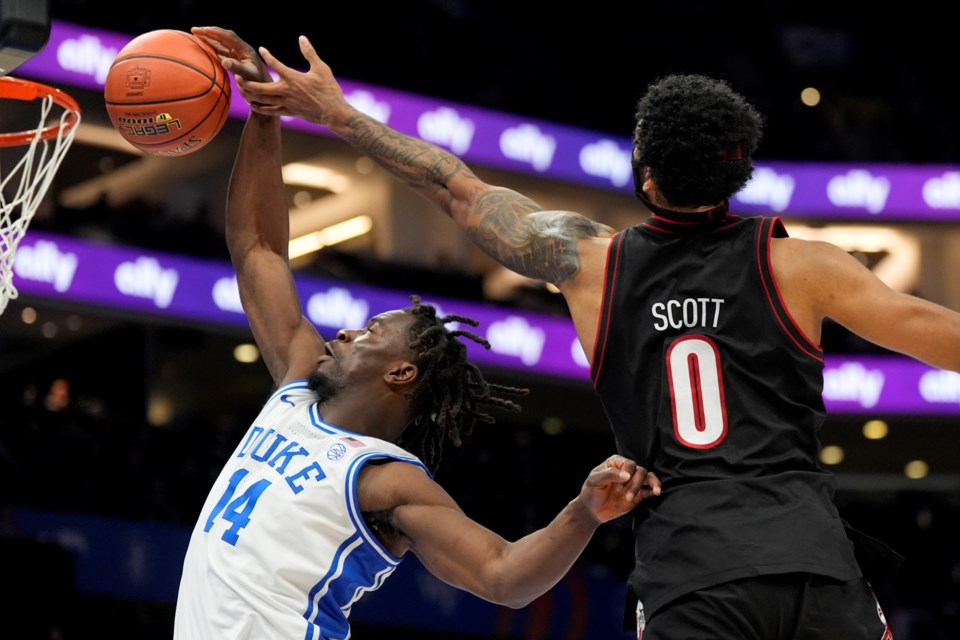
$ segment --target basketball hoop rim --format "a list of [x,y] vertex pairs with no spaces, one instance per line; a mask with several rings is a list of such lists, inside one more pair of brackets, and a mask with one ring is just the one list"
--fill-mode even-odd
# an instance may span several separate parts
[[[0,79],[0,99],[36,100],[48,97],[52,98],[53,102],[68,112],[67,117],[55,123],[40,130],[39,137],[43,140],[47,140],[57,137],[62,129],[64,134],[70,131],[79,123],[81,110],[76,100],[62,90],[38,82],[3,75]],[[37,136],[37,129],[18,132],[0,133],[0,147],[9,147],[30,144]]]

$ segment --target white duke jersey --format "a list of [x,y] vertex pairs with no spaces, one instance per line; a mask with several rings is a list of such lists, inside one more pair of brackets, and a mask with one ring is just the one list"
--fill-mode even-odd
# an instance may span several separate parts
[[350,638],[348,618],[353,604],[366,592],[378,589],[401,561],[386,549],[364,523],[358,504],[357,481],[362,464],[378,458],[411,462],[429,473],[419,459],[392,443],[344,430],[322,420],[314,394],[302,379],[285,385],[272,394],[232,455],[211,490],[191,536],[183,567],[175,618],[174,640],[240,640],[244,639],[339,640]]

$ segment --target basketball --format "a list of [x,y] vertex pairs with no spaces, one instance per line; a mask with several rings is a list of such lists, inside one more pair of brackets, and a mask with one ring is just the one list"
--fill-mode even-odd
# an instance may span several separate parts
[[196,152],[211,142],[220,131],[228,118],[232,90],[228,75],[211,47],[190,33],[171,29],[160,29],[139,35],[121,49],[109,69],[104,88],[105,105],[113,125],[124,139],[138,149],[150,154],[162,156],[180,156]]

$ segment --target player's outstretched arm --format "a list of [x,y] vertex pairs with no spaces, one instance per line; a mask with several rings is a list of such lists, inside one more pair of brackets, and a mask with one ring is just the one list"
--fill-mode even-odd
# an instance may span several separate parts
[[324,126],[373,159],[412,189],[435,204],[460,225],[477,245],[500,264],[525,276],[550,282],[562,288],[580,271],[580,240],[610,236],[613,229],[570,211],[545,211],[533,200],[515,191],[487,184],[478,178],[462,160],[437,146],[399,132],[356,110],[345,99],[341,88],[328,65],[320,58],[307,38],[300,36],[300,48],[309,65],[308,71],[302,72],[288,67],[261,47],[260,53],[278,77],[272,82],[249,82],[238,79],[238,85],[258,113],[298,117]]
[[[841,248],[825,242],[785,238],[776,240],[773,253],[775,273],[789,286],[786,292],[797,291],[806,302],[797,310],[812,309],[814,316],[805,321],[817,325],[825,318],[830,318],[861,337],[884,348],[904,354],[938,368],[960,372],[960,313],[918,297],[891,289],[870,270]],[[799,314],[796,319],[802,323],[806,320]]]
[[[278,384],[309,375],[323,351],[323,341],[310,321],[304,317],[288,261],[289,217],[281,171],[281,139],[279,118],[252,112],[244,128],[229,184],[226,211],[226,241],[236,273],[241,300],[252,331],[274,381]],[[196,27],[191,32],[210,44],[218,54],[224,67],[237,78],[266,80],[270,78],[265,65],[253,48],[233,32],[216,27]]]
[[411,550],[431,572],[445,582],[491,602],[517,608],[525,606],[554,586],[569,570],[584,549],[599,525],[627,513],[645,498],[660,494],[660,483],[657,477],[628,459],[614,455],[593,469],[584,483],[580,492],[547,526],[514,542],[509,542],[466,516],[447,493],[418,469],[406,463],[395,463],[369,469],[361,479],[361,504],[364,509],[364,495],[375,495],[374,500],[399,501],[392,507],[390,523],[401,534],[404,550]]

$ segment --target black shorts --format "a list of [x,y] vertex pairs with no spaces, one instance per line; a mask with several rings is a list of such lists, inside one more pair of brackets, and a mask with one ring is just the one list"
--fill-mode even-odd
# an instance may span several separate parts
[[638,631],[638,638],[645,640],[715,640],[719,639],[758,640],[892,640],[892,634],[869,583],[862,579],[845,582],[810,574],[783,574],[755,577],[729,582],[692,593],[673,601],[657,611]]

